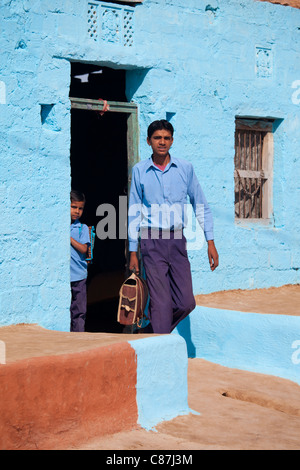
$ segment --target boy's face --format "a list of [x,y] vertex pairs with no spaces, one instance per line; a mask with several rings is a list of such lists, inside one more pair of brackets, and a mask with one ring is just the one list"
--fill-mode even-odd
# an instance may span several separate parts
[[73,222],[81,217],[84,209],[84,202],[82,201],[71,201],[71,222]]
[[164,157],[168,154],[173,142],[173,138],[171,132],[167,130],[163,129],[164,130],[158,130],[153,133],[151,137],[152,138],[147,138],[147,143],[151,146],[153,151],[153,155],[159,157]]

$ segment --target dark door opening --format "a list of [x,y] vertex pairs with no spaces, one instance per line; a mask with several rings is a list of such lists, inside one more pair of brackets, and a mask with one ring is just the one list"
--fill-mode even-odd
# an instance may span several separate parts
[[[81,190],[86,195],[86,205],[81,221],[86,224],[96,226],[101,219],[96,213],[97,207],[102,204],[109,204],[113,206],[116,214],[117,238],[113,239],[106,238],[101,240],[96,236],[95,242],[93,263],[88,268],[87,293],[87,308],[86,331],[95,332],[123,332],[124,327],[117,322],[118,295],[120,287],[126,276],[126,239],[119,239],[119,196],[127,195],[128,181],[128,124],[129,114],[121,112],[106,112],[102,115],[97,111],[91,109],[88,102],[82,109],[71,108],[71,184],[73,189]],[[72,73],[70,97],[93,99],[120,100],[125,101],[125,72],[82,64],[72,64]]]

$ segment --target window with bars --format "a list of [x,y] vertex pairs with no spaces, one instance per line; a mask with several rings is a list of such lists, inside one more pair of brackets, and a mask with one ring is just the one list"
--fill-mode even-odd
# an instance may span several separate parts
[[273,152],[273,121],[266,119],[252,119],[236,118],[235,141],[235,169],[234,173],[235,193],[235,219],[267,219],[271,217],[272,209],[272,186]]

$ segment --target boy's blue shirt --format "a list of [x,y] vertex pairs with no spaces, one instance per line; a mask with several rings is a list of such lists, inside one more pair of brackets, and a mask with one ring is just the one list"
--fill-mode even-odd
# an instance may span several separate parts
[[[87,268],[86,255],[79,253],[71,244],[70,276],[70,282],[79,281],[87,278]],[[83,224],[78,219],[70,225],[70,236],[80,243],[90,245],[90,241],[89,230],[87,225]]]

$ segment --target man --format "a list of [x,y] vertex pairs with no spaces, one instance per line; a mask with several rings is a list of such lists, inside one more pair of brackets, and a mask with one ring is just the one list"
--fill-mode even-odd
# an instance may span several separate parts
[[194,172],[192,165],[186,161],[171,157],[169,151],[173,142],[174,128],[166,119],[152,122],[148,129],[147,143],[152,149],[152,155],[148,160],[142,161],[135,165],[133,169],[129,203],[129,221],[128,228],[129,232],[130,270],[139,273],[139,263],[137,253],[140,236],[140,247],[150,296],[149,313],[152,328],[154,333],[170,333],[195,307],[195,301],[193,293],[191,272],[186,247],[186,240],[183,234],[183,229],[185,225],[184,207],[189,197],[198,221],[203,228],[208,247],[208,257],[212,272],[218,265],[218,255],[214,242],[212,215],[202,190]]

